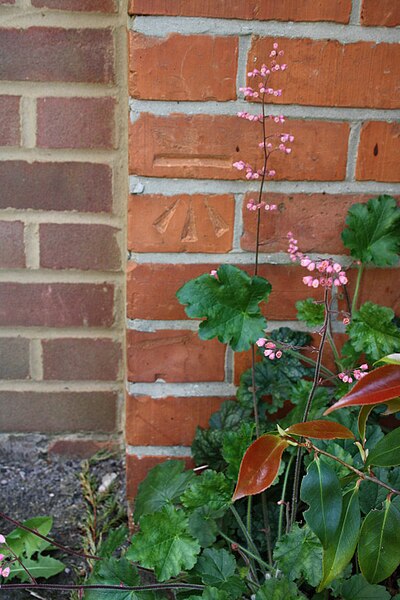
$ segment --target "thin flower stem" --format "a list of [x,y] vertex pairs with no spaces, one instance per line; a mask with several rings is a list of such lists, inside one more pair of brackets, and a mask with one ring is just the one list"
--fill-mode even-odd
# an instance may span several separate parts
[[278,522],[278,533],[277,540],[279,541],[282,535],[283,517],[283,512],[284,514],[286,504],[285,499],[287,485],[290,471],[292,463],[294,459],[294,455],[292,455],[289,460],[286,470],[283,483],[281,501]]
[[[302,361],[314,367],[316,366],[316,361],[315,361],[311,358],[305,356],[299,352],[290,348],[285,348],[285,352],[286,352],[298,358]],[[324,366],[321,363],[320,369],[321,373],[324,373],[327,377],[332,378],[336,377],[337,375],[329,369]]]
[[223,538],[229,543],[234,546],[236,546],[244,553],[256,561],[263,567],[269,570],[271,567],[266,562],[262,560],[260,556],[255,554],[249,550],[250,549],[244,547],[230,538],[225,534],[221,531],[218,531],[219,535]]
[[260,436],[259,413],[258,415],[258,404],[256,392],[255,369],[256,360],[255,355],[256,349],[254,343],[251,348],[252,352],[251,357],[252,360],[251,365],[252,389],[252,394],[253,408],[256,434],[257,438]]
[[10,552],[21,567],[25,572],[33,584],[36,584],[36,580],[34,577],[23,563],[19,557],[17,555],[10,547],[6,545],[5,548]]
[[340,361],[340,356],[336,347],[331,331],[327,331],[327,339],[332,350],[335,362],[335,363],[341,371],[342,369]]
[[357,309],[357,304],[360,287],[362,277],[364,270],[364,265],[361,263],[358,267],[357,279],[356,282],[351,309],[351,313],[353,317]]
[[206,586],[198,584],[180,583],[177,582],[164,584],[160,583],[154,584],[145,584],[138,586],[128,586],[100,584],[46,584],[42,583],[30,584],[25,583],[15,584],[0,584],[0,590],[16,590],[20,589],[26,590],[33,589],[56,590],[62,591],[75,590],[111,590],[123,592],[131,591],[135,591],[139,592],[149,590],[153,591],[160,590],[190,589],[197,590],[204,590]]
[[247,531],[249,532],[250,538],[252,535],[252,517],[251,513],[252,505],[252,496],[248,496],[247,501],[247,508],[246,525]]
[[251,549],[255,554],[259,556],[259,553],[257,548],[254,543],[250,534],[247,530],[240,516],[235,507],[231,504],[230,507],[231,511],[233,514],[237,522],[239,527],[243,534],[247,542],[249,549],[252,548]]

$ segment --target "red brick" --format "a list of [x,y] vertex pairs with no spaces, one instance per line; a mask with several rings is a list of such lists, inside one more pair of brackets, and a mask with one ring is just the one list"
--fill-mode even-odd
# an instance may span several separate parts
[[400,3],[396,0],[379,0],[379,3],[375,0],[363,0],[361,10],[361,24],[365,26],[383,26],[394,27],[400,25]]
[[155,456],[151,455],[145,456],[140,456],[133,454],[127,454],[126,457],[127,481],[127,495],[129,499],[133,499],[137,492],[138,486],[145,478],[150,470],[157,465],[168,460],[181,460],[185,462],[186,468],[193,468],[194,464],[190,457],[179,459],[173,456]]
[[21,268],[25,267],[24,232],[24,224],[19,221],[12,222],[8,221],[0,221],[0,237],[1,241],[0,250],[0,268],[4,269]]
[[16,96],[0,96],[0,146],[18,146],[20,143],[20,117],[19,110],[20,98]]
[[8,208],[67,211],[76,210],[82,212],[111,212],[112,206],[112,173],[109,166],[100,164],[71,162],[61,163],[53,163],[39,162],[29,163],[21,161],[0,161],[0,209]]
[[177,445],[190,445],[193,440],[197,426],[207,427],[211,415],[218,410],[221,404],[227,398],[209,397],[183,397],[179,398],[171,397],[156,399],[146,396],[128,396],[126,414],[126,439],[128,444],[141,446],[154,445],[170,446]]
[[[365,270],[361,284],[358,306],[367,301],[369,301],[392,308],[396,314],[400,314],[400,292],[398,284],[400,272],[397,268],[387,268],[383,269],[375,268],[369,268]],[[355,269],[350,269],[348,272],[349,283],[347,287],[351,300],[353,296],[357,274]],[[338,307],[342,310],[347,310],[347,305],[343,299]]]
[[[232,167],[232,163],[241,158],[253,165],[262,166],[262,155],[258,145],[261,132],[259,125],[234,116],[173,114],[169,116],[157,116],[146,113],[142,113],[137,121],[130,125],[130,172],[149,176],[164,177],[222,179],[243,179],[243,172]],[[292,132],[297,140],[301,140],[289,157],[278,152],[272,156],[270,167],[277,170],[276,179],[301,180],[341,180],[345,179],[349,127],[347,123],[291,120],[285,125],[283,130]],[[275,132],[282,131],[282,126],[278,127],[275,123],[268,122],[268,131]]]
[[116,0],[32,0],[32,5],[39,8],[46,8],[59,10],[74,11],[100,12],[103,13],[113,13],[117,12],[117,7],[115,3]]
[[18,338],[0,338],[0,379],[3,380],[20,379],[20,380],[29,378],[29,340],[17,337]]
[[129,9],[129,14],[143,15],[194,16],[234,19],[259,20],[308,21],[332,21],[344,23],[348,23],[351,10],[351,0],[337,0],[333,2],[327,2],[311,0],[298,0],[294,2],[290,0],[282,0],[278,2],[259,2],[259,0],[231,0],[227,2],[211,0],[130,0]]
[[41,224],[39,229],[40,233],[40,263],[42,267],[56,269],[73,269],[94,270],[117,271],[121,269],[121,254],[118,244],[117,236],[120,230],[106,225],[94,224],[90,225],[82,224]]
[[115,100],[111,98],[40,98],[37,104],[37,147],[52,148],[99,148],[110,149],[114,147],[114,112]]
[[50,443],[47,450],[48,455],[55,455],[67,458],[74,457],[80,458],[82,459],[89,458],[101,450],[106,450],[110,452],[118,452],[119,450],[118,444],[108,441],[99,441],[91,439],[58,439]]
[[364,124],[362,128],[357,159],[356,176],[357,180],[370,180],[388,182],[400,182],[400,176],[399,160],[400,152],[400,123],[377,122],[372,121]]
[[182,330],[161,330],[154,332],[142,332],[130,330],[127,334],[127,360],[128,380],[135,382],[154,382],[158,380],[163,380],[167,382],[187,382],[224,381],[225,346],[216,340],[204,341],[199,338],[197,332]]
[[114,287],[109,284],[78,284],[66,283],[28,284],[4,282],[0,284],[0,326],[31,326],[64,327],[83,326],[88,327],[101,326],[110,327],[113,323],[113,303]]
[[109,339],[96,339],[67,338],[63,339],[42,340],[43,360],[43,376],[45,380],[90,380],[113,381],[120,379],[121,355],[121,344]]
[[214,37],[202,35],[185,36],[171,33],[167,38],[151,37],[131,32],[130,37],[130,60],[129,89],[130,95],[136,98],[160,100],[219,100],[232,100],[236,98],[236,81],[238,42],[238,37]]
[[[335,40],[323,40],[276,38],[254,38],[248,58],[247,71],[266,62],[274,41],[278,41],[279,47],[285,51],[284,61],[292,67],[283,72],[276,73],[270,80],[271,87],[283,89],[282,97],[269,97],[273,103],[328,106],[391,108],[400,107],[400,95],[398,83],[398,65],[400,61],[400,46],[396,44],[368,42],[362,42],[343,44]],[[250,79],[247,84],[254,85],[255,79]]]
[[235,202],[233,195],[188,195],[184,194],[177,196],[147,195],[130,196],[129,201],[128,224],[128,249],[137,252],[212,252],[221,253],[230,251],[232,247]]
[[39,432],[48,433],[88,431],[99,431],[110,432],[116,430],[116,419],[118,395],[114,392],[31,392],[0,391],[0,398],[2,409],[2,417],[0,425],[0,432]]
[[7,58],[0,65],[0,80],[33,81],[54,81],[100,83],[112,83],[114,79],[114,56],[112,32],[108,29],[71,29],[36,27],[32,27],[28,29],[0,29],[0,55]]

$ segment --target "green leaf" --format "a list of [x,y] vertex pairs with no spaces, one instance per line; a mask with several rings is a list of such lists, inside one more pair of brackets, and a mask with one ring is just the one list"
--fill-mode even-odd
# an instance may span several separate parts
[[133,537],[131,545],[126,555],[130,559],[137,562],[142,566],[146,568],[154,569],[158,581],[164,581],[178,575],[183,570],[192,568],[196,562],[196,558],[200,551],[200,546],[190,533],[188,527],[188,520],[183,511],[175,509],[171,506],[166,506],[160,511],[153,514],[143,515],[140,522],[140,532]]
[[[115,585],[119,586],[122,584],[129,587],[140,585],[140,579],[136,567],[124,557],[119,559],[113,558],[101,561],[94,575],[88,581],[89,584],[109,585]],[[137,592],[127,590],[124,592],[122,591],[94,589],[85,591],[85,600],[136,600],[141,597]]]
[[253,439],[254,423],[243,423],[237,431],[226,431],[223,436],[222,455],[228,466],[226,472],[227,477],[234,481],[237,480],[241,462],[246,451]]
[[381,358],[377,361],[378,363],[382,362],[388,364],[393,364],[400,365],[400,353],[394,353]]
[[215,542],[219,530],[215,518],[223,517],[224,511],[217,513],[209,508],[207,504],[194,510],[189,517],[189,532],[199,541],[200,545],[204,548],[211,546]]
[[386,500],[383,509],[379,511],[374,510],[369,513],[364,520],[360,534],[360,539],[358,547],[358,558],[361,571],[365,578],[370,583],[378,583],[391,575],[400,563],[400,540],[399,536],[400,526],[400,513],[391,501]]
[[160,464],[150,470],[146,478],[139,486],[135,502],[135,508],[134,517],[137,522],[142,515],[155,512],[166,506],[178,501],[184,491],[189,483],[195,476],[192,471],[184,471],[185,465],[184,461],[171,460]]
[[228,600],[229,596],[227,592],[223,590],[219,590],[216,588],[210,587],[206,587],[203,592],[201,596],[195,595],[197,596],[190,596],[190,600]]
[[211,470],[207,470],[193,480],[181,497],[181,501],[184,506],[191,510],[205,506],[207,506],[211,513],[220,511],[221,509],[226,510],[231,503],[232,489],[232,483],[228,481],[223,473],[218,473]]
[[341,600],[390,600],[390,595],[383,586],[375,585],[370,585],[360,573],[359,575],[355,575],[341,585]]
[[301,528],[296,524],[294,524],[289,534],[285,534],[276,544],[273,556],[279,570],[283,572],[288,579],[293,580],[303,577],[311,585],[316,587],[321,579],[322,549],[320,542],[307,525]]
[[231,598],[235,599],[241,596],[245,590],[245,586],[239,576],[235,575],[236,567],[236,562],[233,556],[223,549],[206,549],[199,558],[193,571],[200,576],[203,583],[221,590],[225,590]]
[[305,300],[300,300],[296,302],[297,314],[297,319],[305,323],[309,327],[318,327],[322,325],[324,321],[325,311],[323,303],[317,303],[313,298],[308,298]]
[[400,211],[394,198],[387,195],[383,195],[376,198],[370,199],[366,204],[356,203],[350,207],[346,221],[347,228],[342,233],[342,239],[345,246],[350,249],[352,256],[364,263],[372,263],[378,266],[396,265],[397,261],[400,243]]
[[305,519],[310,528],[317,536],[325,549],[330,544],[334,538],[340,519],[342,507],[342,494],[339,480],[335,472],[328,464],[316,457],[307,469],[307,474],[303,479],[301,487],[301,499],[309,505],[309,509],[304,514]]
[[[47,579],[56,575],[64,571],[65,567],[64,563],[49,556],[44,556],[40,554],[37,559],[24,558],[22,562],[26,568],[35,579],[43,578]],[[31,581],[26,572],[18,562],[12,563],[9,579],[16,577],[22,582],[29,582]]]
[[323,558],[323,573],[322,580],[319,586],[318,591],[322,590],[341,574],[343,570],[353,557],[357,544],[361,520],[358,495],[358,485],[352,490],[344,494],[341,518],[334,538],[324,551]]
[[[20,528],[16,528],[11,533],[6,536],[7,544],[20,558],[23,555],[30,559],[35,552],[40,552],[52,545],[34,534]],[[47,536],[52,528],[53,518],[49,516],[45,516],[43,517],[37,517],[29,519],[23,522],[23,525],[37,531],[42,535]]]
[[286,579],[281,579],[271,578],[266,581],[257,592],[254,600],[304,600],[305,596],[299,591],[296,584]]
[[125,525],[121,525],[115,529],[112,529],[109,533],[106,538],[101,544],[99,549],[97,555],[103,558],[110,558],[115,551],[123,544],[128,537],[129,533],[128,529]]
[[[380,508],[386,497],[388,492],[382,487],[368,480],[361,481],[360,492],[360,506],[363,513],[365,514],[369,513],[373,509]],[[374,469],[374,473],[377,478],[384,483],[389,484],[388,477],[388,471],[385,469],[378,468]]]
[[367,458],[366,465],[371,465],[383,467],[388,467],[400,465],[400,427],[399,427],[389,433],[372,449]]
[[347,328],[351,343],[355,350],[360,352],[364,352],[376,362],[382,356],[400,351],[400,330],[393,321],[394,313],[390,308],[377,305],[371,302],[365,302],[354,315],[351,323]]
[[218,269],[217,278],[207,274],[201,276],[186,283],[176,294],[179,301],[188,306],[185,310],[188,316],[194,318],[206,318],[200,325],[199,330],[200,339],[211,339],[217,337],[221,342],[230,344],[234,351],[246,350],[261,337],[266,327],[266,319],[262,316],[258,305],[262,301],[267,299],[271,290],[271,284],[266,280],[257,276],[251,277],[244,271],[232,265],[223,265]]

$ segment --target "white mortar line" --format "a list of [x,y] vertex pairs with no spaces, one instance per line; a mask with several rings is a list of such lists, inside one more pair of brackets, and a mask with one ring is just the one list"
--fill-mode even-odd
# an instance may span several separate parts
[[352,0],[352,8],[349,23],[351,25],[356,26],[360,24],[361,10],[362,0]]
[[235,194],[235,205],[234,226],[233,235],[232,250],[237,252],[241,252],[240,242],[243,231],[243,214],[242,209],[244,198],[244,194]]
[[236,388],[233,384],[221,383],[188,383],[137,383],[127,382],[127,390],[130,395],[147,395],[153,398],[162,398],[170,396],[179,397],[198,397],[220,396],[230,398],[236,394]]
[[28,95],[32,98],[51,97],[94,97],[115,96],[117,92],[117,87],[113,85],[96,83],[96,84],[77,82],[70,83],[64,82],[6,81],[0,81],[0,94],[9,95]]
[[105,164],[110,166],[114,157],[117,155],[117,150],[85,149],[62,149],[26,148],[16,149],[3,147],[5,148],[0,148],[0,161],[22,160],[30,162],[87,162]]
[[352,122],[351,124],[349,137],[348,144],[347,163],[346,168],[346,180],[356,183],[356,171],[357,157],[360,139],[361,127],[361,123]]
[[29,356],[30,372],[31,378],[35,381],[43,381],[43,364],[42,349],[41,340],[37,339],[32,339],[30,342]]
[[238,63],[236,85],[237,96],[239,97],[242,95],[239,88],[244,86],[246,81],[247,68],[247,57],[250,49],[251,43],[251,38],[248,36],[240,36],[238,43]]
[[23,147],[28,149],[35,148],[36,144],[36,98],[26,97],[21,98],[20,110],[21,114],[21,143]]
[[0,380],[0,391],[19,392],[36,392],[57,393],[80,392],[121,392],[121,382],[114,381],[110,382],[99,381],[95,380],[91,381],[87,380],[83,381],[64,381],[60,380],[44,381],[12,381]]
[[136,446],[126,445],[126,451],[128,455],[135,455],[140,459],[148,456],[167,457],[185,458],[191,456],[191,448],[182,446]]
[[199,325],[199,321],[191,320],[155,320],[133,319],[126,319],[126,328],[129,330],[133,330],[143,332],[155,332],[161,330],[167,330],[171,329],[178,330],[185,330],[198,331]]
[[110,284],[119,285],[124,279],[124,272],[115,272],[72,270],[61,270],[41,269],[34,270],[24,269],[19,270],[14,270],[0,271],[0,282],[32,284],[50,284],[65,283],[88,284],[95,284],[102,285]]
[[116,342],[121,342],[121,329],[114,326],[111,328],[102,328],[94,327],[92,328],[78,327],[63,328],[59,327],[56,328],[19,326],[13,327],[0,327],[0,338],[19,337],[29,339],[36,339],[40,337],[42,339],[64,339],[66,338],[73,339],[77,338],[82,339],[109,339]]
[[36,223],[26,223],[24,230],[24,239],[26,262],[26,267],[29,269],[39,269],[40,267],[39,225]]

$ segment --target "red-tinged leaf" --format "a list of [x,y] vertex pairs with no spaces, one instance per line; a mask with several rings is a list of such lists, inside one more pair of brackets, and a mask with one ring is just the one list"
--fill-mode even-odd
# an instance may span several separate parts
[[387,402],[387,406],[385,412],[382,413],[382,415],[390,415],[400,411],[400,398],[396,398],[392,400]]
[[306,422],[294,424],[284,431],[289,434],[302,436],[307,438],[326,439],[352,439],[356,436],[348,428],[336,422],[320,420],[315,420]]
[[237,485],[233,497],[233,501],[243,497],[260,493],[269,487],[273,482],[278,472],[283,452],[289,444],[281,437],[269,434],[265,434],[252,443],[245,453],[241,463]]
[[370,414],[375,407],[377,405],[366,405],[368,406],[363,406],[360,410],[358,418],[358,429],[360,437],[360,438],[364,443],[366,431],[366,425]]
[[381,404],[398,397],[400,394],[400,365],[388,364],[369,373],[355,384],[350,392],[344,396],[337,402],[326,410],[324,416],[338,409],[349,406]]

